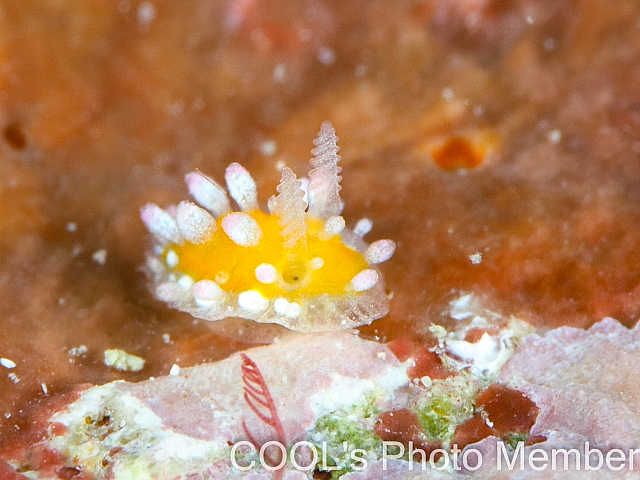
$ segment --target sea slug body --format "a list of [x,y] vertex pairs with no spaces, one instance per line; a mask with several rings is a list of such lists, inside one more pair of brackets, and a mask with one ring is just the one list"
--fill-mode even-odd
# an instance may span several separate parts
[[379,240],[369,245],[361,238],[371,229],[371,221],[363,218],[350,231],[341,215],[343,204],[339,194],[340,171],[337,138],[330,122],[324,122],[316,140],[308,182],[299,180],[290,168],[283,168],[277,196],[269,198],[267,213],[259,209],[256,185],[250,174],[238,163],[231,164],[224,173],[229,194],[240,209],[233,212],[230,200],[222,187],[198,172],[187,173],[185,180],[198,205],[187,201],[164,209],[150,203],[141,208],[141,218],[155,239],[154,249],[146,258],[155,296],[176,308],[209,321],[232,317],[241,317],[263,323],[277,323],[297,331],[330,331],[366,325],[388,313],[389,303],[382,276],[376,265],[389,259],[396,247],[392,240]]

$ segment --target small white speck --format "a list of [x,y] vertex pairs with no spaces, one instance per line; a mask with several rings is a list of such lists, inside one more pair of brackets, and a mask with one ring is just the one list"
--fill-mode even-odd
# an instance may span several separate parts
[[153,4],[149,2],[142,2],[138,7],[137,13],[137,17],[138,21],[141,26],[146,26],[155,18],[156,14],[156,10]]
[[261,153],[265,156],[271,156],[275,154],[277,150],[277,143],[273,140],[266,140],[260,144],[259,148]]
[[283,375],[282,377],[282,381],[283,383],[287,383],[288,379],[286,375]]
[[83,355],[87,353],[88,349],[86,345],[79,345],[81,346],[71,348],[68,352],[69,356],[77,357]]
[[9,413],[5,413],[4,415],[6,419],[9,419],[11,416],[11,414]]
[[543,48],[547,51],[551,51],[555,49],[557,45],[557,41],[554,39],[550,37],[547,38],[543,40]]
[[73,222],[70,222],[66,224],[66,230],[69,232],[75,232],[77,229],[77,224]]
[[185,104],[184,100],[177,100],[177,101],[169,105],[167,109],[167,113],[172,116],[177,116],[183,113],[184,110],[186,105]]
[[282,63],[280,63],[275,66],[272,74],[274,82],[279,83],[285,83],[287,79],[287,69],[286,64]]
[[60,306],[64,306],[66,303],[66,299],[62,297],[61,296],[58,300],[58,305]]
[[179,258],[177,254],[173,250],[169,250],[166,255],[166,262],[168,267],[170,268],[174,268],[178,266],[179,262]]
[[453,99],[454,97],[454,93],[452,89],[450,88],[444,88],[442,91],[441,96],[443,100],[449,101]]
[[46,384],[45,383],[41,383],[41,387],[43,392],[45,396],[48,396],[48,388]]
[[482,254],[483,253],[477,252],[473,254],[470,254],[468,257],[472,264],[477,265],[481,264],[482,260]]
[[330,48],[325,46],[323,46],[318,49],[317,56],[318,60],[324,65],[330,65],[336,62],[336,55],[334,51]]
[[282,160],[277,160],[274,165],[276,170],[276,171],[281,172],[286,166],[286,162]]
[[198,111],[202,110],[206,105],[206,103],[204,99],[199,97],[192,102],[192,106],[193,110]]
[[475,105],[473,109],[473,114],[477,117],[482,116],[484,113],[485,109],[483,105],[477,104],[479,105]]
[[535,21],[534,17],[531,15],[527,15],[526,20],[526,22],[530,25],[534,23]]
[[194,284],[194,280],[188,275],[182,275],[178,281],[178,285],[185,291],[189,291],[192,287]]
[[176,364],[173,364],[173,365],[170,370],[169,375],[174,376],[175,376],[179,375],[180,371],[180,367]]
[[93,261],[98,264],[103,266],[106,262],[107,256],[107,250],[105,249],[99,249],[101,250],[96,251],[92,256]]
[[325,262],[324,263],[324,259],[320,257],[314,257],[311,261],[311,265],[314,270],[317,270],[323,267]]
[[428,388],[432,386],[432,379],[428,376],[423,376],[420,380],[423,385]]
[[0,358],[0,365],[8,369],[12,369],[16,367],[16,363],[11,360],[6,358]]
[[447,229],[447,233],[449,234],[453,234],[455,231],[453,227],[451,227]]
[[72,250],[71,253],[71,257],[74,258],[78,257],[83,251],[83,249],[81,245],[75,245]]
[[368,67],[366,65],[362,64],[356,67],[355,72],[356,77],[362,77],[366,75],[368,71]]
[[8,377],[16,384],[20,382],[20,378],[15,374],[14,373],[10,373],[9,375],[8,373]]
[[110,349],[104,351],[104,364],[117,370],[122,371],[137,372],[142,370],[146,361],[142,358],[119,349]]
[[485,420],[486,424],[489,428],[493,428],[494,424],[494,423],[489,420],[489,418],[486,418]]
[[169,344],[171,340],[170,338],[170,334],[166,333],[162,335],[162,339],[165,344]]
[[225,284],[229,279],[229,275],[228,273],[223,271],[219,271],[215,276],[214,281],[215,279],[215,282],[221,285]]
[[560,130],[557,129],[550,131],[548,137],[550,142],[554,144],[555,144],[559,143],[562,137],[562,134]]
[[386,360],[387,357],[386,352],[379,352],[377,355],[377,357],[383,360]]

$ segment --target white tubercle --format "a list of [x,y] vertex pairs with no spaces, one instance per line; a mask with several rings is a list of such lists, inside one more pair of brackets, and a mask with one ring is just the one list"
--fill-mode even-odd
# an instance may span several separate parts
[[324,263],[324,259],[320,257],[314,257],[311,261],[311,265],[314,270],[317,270],[323,267],[325,262]]
[[212,308],[210,307],[220,306],[223,301],[224,301],[225,293],[215,281],[209,280],[200,280],[193,285],[193,294],[195,302],[198,306],[203,307]]
[[371,269],[365,269],[354,276],[350,283],[351,287],[357,292],[365,291],[370,289],[377,283],[378,279],[378,274],[375,270]]
[[257,198],[257,188],[255,182],[247,170],[238,163],[232,163],[227,168],[225,172],[225,179],[231,196],[237,203],[242,211],[251,211],[259,208]]
[[186,292],[187,292],[191,289],[194,284],[194,280],[188,275],[184,274],[178,279],[177,284]]
[[151,233],[160,241],[169,241],[175,243],[181,243],[182,239],[176,222],[172,216],[164,210],[154,204],[147,204],[140,209],[141,218]]
[[206,243],[212,236],[216,229],[216,221],[210,213],[191,202],[183,201],[177,206],[176,213],[176,221],[182,235],[187,241],[196,244]]
[[274,302],[274,310],[279,314],[291,318],[295,318],[299,317],[302,312],[302,308],[300,304],[296,302],[289,302],[284,298],[277,298]]
[[213,213],[215,217],[220,217],[230,212],[231,208],[230,204],[224,189],[215,182],[202,174],[198,172],[191,172],[184,177],[191,194],[200,205]]
[[254,313],[260,313],[266,310],[269,304],[269,300],[265,299],[258,291],[253,290],[249,290],[240,293],[238,297],[238,304],[243,310],[248,311]]
[[263,263],[256,267],[255,272],[256,279],[260,282],[264,284],[271,284],[275,282],[277,278],[277,272],[276,268],[272,265],[267,263]]
[[254,218],[245,213],[239,212],[234,212],[225,216],[222,220],[221,224],[224,231],[234,243],[240,246],[247,247],[253,247],[258,245],[262,236],[261,228]]
[[324,228],[324,236],[330,238],[341,233],[345,227],[345,222],[343,216],[335,215],[328,218],[325,223]]
[[376,264],[384,262],[388,260],[392,256],[395,251],[395,243],[391,240],[386,239],[382,239],[374,242],[368,247],[365,253],[365,259],[368,264]]
[[353,233],[360,237],[362,237],[371,231],[373,223],[370,219],[366,218],[361,218],[356,224],[353,230]]
[[166,255],[166,262],[168,267],[170,268],[174,268],[178,266],[179,262],[179,258],[177,254],[176,254],[174,250],[169,250]]

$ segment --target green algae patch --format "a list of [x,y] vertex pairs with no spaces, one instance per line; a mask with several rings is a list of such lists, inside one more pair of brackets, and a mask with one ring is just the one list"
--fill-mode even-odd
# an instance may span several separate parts
[[476,378],[466,374],[459,375],[442,380],[435,380],[427,393],[418,399],[414,408],[423,431],[428,440],[446,443],[451,440],[455,432],[456,427],[473,416],[474,412],[474,402],[482,385]]
[[324,459],[333,479],[339,478],[343,475],[354,470],[353,466],[357,467],[363,465],[359,458],[369,461],[380,458],[382,450],[382,440],[372,432],[370,427],[357,419],[374,420],[378,410],[373,407],[369,410],[370,414],[366,417],[340,412],[336,412],[325,415],[319,418],[310,436],[313,443],[317,445],[320,457],[319,466]]

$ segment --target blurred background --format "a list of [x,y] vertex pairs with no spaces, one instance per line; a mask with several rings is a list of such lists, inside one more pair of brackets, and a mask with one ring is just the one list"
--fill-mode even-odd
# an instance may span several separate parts
[[[221,181],[227,164],[239,161],[254,174],[263,204],[275,190],[283,164],[302,175],[307,171],[312,142],[323,120],[333,121],[342,151],[344,215],[349,226],[365,215],[375,222],[368,239],[391,238],[398,244],[396,255],[381,267],[393,296],[390,315],[360,330],[365,337],[388,341],[404,333],[425,340],[431,323],[450,325],[449,302],[470,292],[503,317],[516,316],[543,330],[566,324],[584,328],[610,315],[631,326],[637,321],[640,303],[640,5],[634,0],[406,0],[182,0],[0,0],[0,356],[16,363],[15,369],[0,368],[0,447],[6,446],[31,423],[35,407],[49,404],[79,384],[141,379],[167,374],[174,362],[183,367],[222,358],[263,341],[262,327],[231,319],[206,325],[153,299],[141,268],[149,241],[138,212],[149,201],[164,207],[189,197],[182,177],[195,168]],[[146,358],[143,372],[119,373],[103,365],[103,351],[117,347]]]

